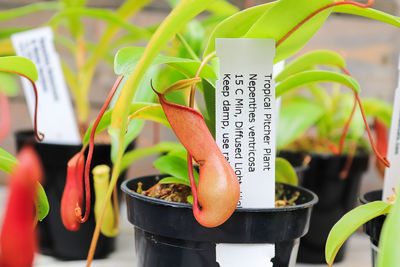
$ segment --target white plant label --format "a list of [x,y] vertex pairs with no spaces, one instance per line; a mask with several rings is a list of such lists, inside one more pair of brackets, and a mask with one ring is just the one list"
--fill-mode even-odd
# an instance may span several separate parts
[[[237,176],[240,184],[240,199],[237,208],[273,208],[275,204],[275,166],[276,144],[276,121],[277,115],[275,96],[275,86],[273,78],[273,61],[275,54],[275,41],[271,39],[216,38],[216,53],[219,58],[219,79],[216,83],[216,141],[222,153],[231,165]],[[270,267],[275,254],[275,244],[216,244],[216,259],[221,267],[251,266],[256,267]]]
[[390,129],[387,158],[391,164],[390,168],[386,168],[384,180],[384,184],[383,193],[382,197],[383,201],[387,201],[387,198],[393,195],[393,189],[397,189],[400,179],[400,164],[398,164],[400,161],[400,78],[399,80],[399,85],[395,91],[393,109]]
[[222,38],[216,40],[216,52],[220,60],[220,73],[216,88],[216,141],[223,154],[231,165],[239,180],[241,193],[238,207],[249,208],[270,208],[275,206],[275,172],[276,136],[275,88],[273,78],[273,61],[275,54],[275,43],[273,39],[256,39]]
[[[36,84],[38,91],[38,130],[46,135],[43,142],[49,143],[68,144],[80,144],[81,142],[76,121],[62,70],[59,57],[55,49],[53,41],[53,34],[50,27],[45,27],[14,34],[10,37],[17,55],[29,58],[35,65],[38,71],[39,76]],[[35,99],[31,84],[25,78],[21,78],[26,100],[32,121],[34,114]]]

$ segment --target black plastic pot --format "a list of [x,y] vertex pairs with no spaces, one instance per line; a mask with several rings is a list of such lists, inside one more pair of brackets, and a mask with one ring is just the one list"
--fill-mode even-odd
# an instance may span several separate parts
[[[40,252],[46,255],[53,256],[65,260],[71,260],[86,259],[95,225],[95,219],[92,211],[87,222],[81,225],[79,230],[74,232],[69,231],[63,226],[60,213],[60,204],[66,180],[67,163],[71,157],[81,150],[81,145],[65,145],[38,143],[34,140],[32,131],[22,131],[16,133],[17,150],[20,150],[24,144],[29,144],[33,145],[41,160],[43,165],[45,176],[43,186],[48,198],[50,206],[50,210],[48,215],[43,221],[38,223],[39,234]],[[110,152],[112,146],[105,144],[97,144],[94,149],[94,154],[91,167],[101,164],[106,164],[111,167]],[[94,258],[104,258],[115,249],[115,239],[100,235]],[[94,208],[94,191],[93,184],[91,184],[92,199],[91,200],[91,212]]]
[[[324,252],[325,254],[325,243],[331,228],[341,217],[355,206],[360,187],[362,174],[368,169],[369,155],[367,154],[356,155],[353,159],[351,167],[345,180],[340,178],[340,172],[344,169],[347,159],[347,155],[308,154],[311,158],[308,169],[306,169],[302,178],[298,184],[316,193],[319,198],[319,202],[314,208],[310,222],[310,229],[306,236],[301,239],[298,256],[298,261],[304,263],[325,263]],[[292,164],[304,157],[304,153],[288,151],[281,151],[280,156],[289,160]],[[339,251],[334,262],[339,262],[343,259],[345,251],[345,244]]]
[[[379,240],[381,232],[384,222],[386,218],[386,215],[382,215],[371,220],[364,224],[363,228],[365,233],[370,237],[371,247],[372,262],[372,266],[375,267],[376,263],[377,256],[379,244]],[[362,204],[366,204],[375,201],[382,200],[382,190],[375,190],[362,194],[359,199]]]
[[297,206],[271,209],[238,209],[227,222],[216,228],[206,228],[202,226],[194,219],[191,205],[165,201],[141,195],[135,192],[138,182],[142,182],[144,190],[150,187],[164,176],[147,176],[125,181],[121,186],[126,195],[128,218],[135,228],[135,244],[137,259],[137,267],[218,267],[219,265],[216,261],[216,243],[266,243],[275,244],[275,257],[273,261],[273,267],[283,267],[294,266],[296,259],[298,243],[301,236],[305,235],[308,229],[312,207],[318,200],[317,196],[309,190],[284,184],[285,192],[289,195],[295,191],[301,191]]

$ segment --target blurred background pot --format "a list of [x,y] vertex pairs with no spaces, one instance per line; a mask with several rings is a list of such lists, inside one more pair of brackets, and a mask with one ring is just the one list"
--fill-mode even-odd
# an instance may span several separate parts
[[[369,154],[356,154],[354,157],[346,178],[341,178],[340,173],[344,169],[347,159],[347,155],[341,155],[319,154],[309,153],[310,161],[307,168],[299,181],[300,185],[312,191],[318,195],[319,201],[314,207],[310,222],[310,229],[306,236],[302,237],[298,255],[298,262],[307,263],[325,263],[324,252],[325,254],[325,243],[331,228],[341,217],[355,206],[360,187],[362,174],[368,169]],[[285,158],[294,165],[302,158],[304,158],[305,153],[301,152],[287,151],[280,151],[279,156]],[[339,262],[343,259],[345,252],[345,245],[339,251],[334,262]]]
[[[60,206],[61,200],[66,180],[67,173],[67,163],[71,157],[81,150],[81,145],[67,145],[39,143],[35,141],[32,131],[20,131],[15,134],[17,147],[18,152],[24,144],[28,143],[33,145],[41,160],[43,165],[45,176],[43,186],[48,198],[50,206],[50,210],[48,215],[43,221],[38,223],[40,250],[41,253],[65,260],[71,260],[86,259],[95,226],[95,218],[93,212],[91,213],[87,222],[81,225],[78,231],[71,232],[66,229],[61,221]],[[105,164],[111,167],[112,165],[110,158],[111,145],[107,144],[95,144],[94,153],[91,168],[99,164]],[[95,254],[95,258],[104,258],[115,249],[115,238],[111,238],[100,234],[99,240]],[[92,182],[91,189],[92,194],[91,203],[91,211],[94,210],[94,190]],[[122,173],[119,180],[120,185],[126,173]]]
[[[382,215],[371,220],[364,224],[363,229],[366,234],[370,237],[371,252],[372,266],[375,267],[376,263],[377,256],[380,236],[383,225],[387,215]],[[377,190],[373,191],[367,192],[361,195],[359,199],[362,204],[366,204],[371,202],[376,201],[382,200],[382,190]]]

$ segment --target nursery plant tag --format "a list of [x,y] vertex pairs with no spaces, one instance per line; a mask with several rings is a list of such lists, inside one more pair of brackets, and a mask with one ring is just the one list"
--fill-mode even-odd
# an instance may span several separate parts
[[[219,57],[220,66],[219,79],[216,84],[216,140],[222,152],[236,173],[240,184],[240,198],[238,208],[271,208],[275,206],[275,165],[276,143],[275,138],[277,112],[275,98],[275,87],[273,77],[273,61],[275,54],[275,39],[256,39],[222,38],[216,40],[216,52]],[[271,261],[275,254],[274,244],[216,244],[216,259],[220,267],[237,267],[242,266],[269,267],[273,265]]]
[[[70,99],[61,66],[59,57],[55,49],[53,42],[53,34],[50,27],[45,27],[14,34],[10,37],[17,55],[26,57],[33,61],[37,68],[39,75],[38,80],[36,83],[39,97],[38,108],[38,130],[45,134],[44,142],[49,143],[72,144],[80,144],[81,142]],[[33,120],[35,98],[30,83],[25,79],[21,77],[27,104]]]
[[222,152],[233,168],[239,180],[241,193],[238,207],[249,208],[270,208],[275,206],[275,135],[276,129],[275,88],[273,78],[273,61],[275,54],[275,41],[271,39],[258,39],[222,38],[216,40],[216,52],[220,60],[220,74],[216,89],[216,140]]
[[389,138],[387,158],[391,164],[390,168],[386,168],[384,180],[384,184],[382,200],[387,202],[387,198],[393,195],[393,189],[397,189],[400,179],[400,164],[398,164],[400,161],[400,78],[399,80],[399,85],[395,91],[393,108]]

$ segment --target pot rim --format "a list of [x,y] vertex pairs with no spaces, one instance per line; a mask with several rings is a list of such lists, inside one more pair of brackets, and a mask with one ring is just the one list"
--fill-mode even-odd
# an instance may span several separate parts
[[[323,153],[319,153],[314,151],[298,150],[300,151],[294,150],[286,149],[282,149],[278,151],[280,152],[284,152],[296,154],[295,153],[301,154],[308,155],[312,157],[329,158],[329,157],[336,158],[341,158],[343,157],[347,158],[348,156],[348,154],[337,154]],[[364,151],[363,152],[355,154],[354,157],[355,158],[369,158],[372,152]]]
[[374,201],[378,201],[382,199],[381,198],[373,200],[368,200],[367,197],[366,199],[367,195],[375,194],[379,195],[377,194],[382,194],[382,189],[378,189],[376,190],[371,190],[363,193],[359,196],[359,200],[362,204],[366,204]]
[[[150,175],[133,178],[126,180],[121,184],[121,190],[125,193],[131,197],[158,205],[160,205],[178,208],[188,209],[192,209],[192,204],[173,202],[146,196],[139,194],[128,187],[128,184],[133,182],[138,179],[157,176],[162,177],[166,175],[156,174],[154,175]],[[315,205],[319,200],[317,195],[310,190],[307,189],[300,186],[296,186],[285,184],[290,187],[299,189],[304,192],[310,194],[313,199],[305,203],[293,206],[282,207],[274,208],[236,208],[234,212],[251,212],[255,213],[260,212],[260,213],[273,212],[285,212],[293,210],[304,209],[309,208]]]

